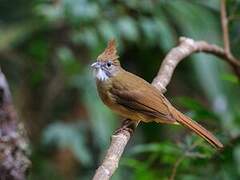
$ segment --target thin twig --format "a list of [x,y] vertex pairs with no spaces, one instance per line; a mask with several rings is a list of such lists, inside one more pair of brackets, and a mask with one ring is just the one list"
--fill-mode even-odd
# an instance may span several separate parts
[[240,61],[238,60],[232,55],[231,50],[229,36],[229,32],[228,27],[229,17],[227,17],[226,2],[226,0],[221,0],[220,9],[221,19],[222,31],[223,37],[224,49],[223,58],[228,60],[233,69],[238,77],[239,80],[240,78],[240,72],[239,63]]
[[195,147],[201,143],[201,141],[195,141],[195,143],[194,143],[189,147],[186,149],[182,156],[179,157],[174,164],[171,175],[169,179],[170,180],[174,180],[176,175],[177,169],[182,161],[187,157],[188,157],[189,152],[192,151]]
[[220,7],[221,19],[222,30],[224,45],[224,49],[227,55],[228,53],[230,56],[231,52],[230,47],[229,36],[228,23],[228,19],[226,9],[226,2],[225,0],[221,0],[220,6],[222,7]]
[[177,169],[182,161],[185,159],[185,154],[181,156],[180,156],[174,164],[171,175],[169,179],[170,180],[174,180],[176,175]]

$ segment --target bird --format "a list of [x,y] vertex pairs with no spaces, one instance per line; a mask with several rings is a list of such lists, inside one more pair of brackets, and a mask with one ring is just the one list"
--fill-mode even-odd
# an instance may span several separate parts
[[120,63],[115,40],[113,39],[109,41],[107,46],[103,52],[98,56],[96,61],[91,66],[93,69],[98,93],[103,103],[116,113],[125,118],[130,119],[133,121],[152,122],[162,123],[167,124],[178,124],[182,125],[186,127],[207,141],[212,146],[217,149],[223,148],[223,144],[210,132],[198,123],[182,113],[174,107],[160,91],[142,78],[134,74],[129,72],[122,68]]

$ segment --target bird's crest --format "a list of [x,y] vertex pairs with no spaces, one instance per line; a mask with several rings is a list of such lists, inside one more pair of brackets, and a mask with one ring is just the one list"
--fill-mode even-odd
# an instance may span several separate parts
[[108,44],[107,48],[98,56],[97,60],[100,61],[110,61],[117,62],[119,57],[117,53],[116,44],[115,40],[113,39],[109,41]]

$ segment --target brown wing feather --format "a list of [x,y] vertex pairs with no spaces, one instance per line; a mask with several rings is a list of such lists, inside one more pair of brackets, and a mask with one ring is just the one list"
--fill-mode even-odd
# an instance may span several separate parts
[[119,92],[115,90],[112,90],[112,93],[115,97],[117,103],[134,111],[143,113],[143,114],[151,116],[157,118],[155,117],[159,117],[166,118],[167,115],[163,113],[158,110],[154,109],[152,106],[148,106],[147,103],[142,104],[143,97],[139,98],[141,96],[139,92],[137,91],[130,91],[132,92],[127,91],[123,91]]
[[[166,99],[161,94],[158,90],[152,87],[149,83],[142,79],[132,74],[128,73],[127,79],[128,77],[128,83],[124,82],[124,86],[121,81],[123,79],[114,81],[112,89],[110,90],[112,94],[116,100],[117,103],[133,111],[140,112],[147,117],[151,118],[152,119],[161,119],[161,122],[169,123],[173,123],[176,122],[174,118],[171,115],[168,107],[165,102]],[[123,78],[123,75],[119,77]]]

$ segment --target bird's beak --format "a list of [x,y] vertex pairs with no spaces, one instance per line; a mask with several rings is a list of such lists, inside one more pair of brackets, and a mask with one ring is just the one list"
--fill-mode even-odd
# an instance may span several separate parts
[[99,62],[94,62],[96,63],[91,64],[91,67],[95,69],[101,68],[100,67],[100,66]]

